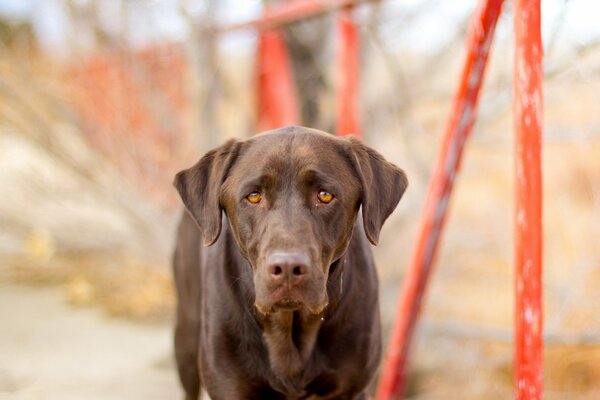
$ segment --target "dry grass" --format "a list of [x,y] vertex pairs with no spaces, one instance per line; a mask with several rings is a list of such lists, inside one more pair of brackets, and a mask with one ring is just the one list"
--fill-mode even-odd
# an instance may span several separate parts
[[45,260],[18,257],[4,260],[4,281],[32,285],[58,285],[64,290],[65,301],[76,307],[101,307],[110,316],[132,318],[139,321],[169,321],[174,310],[174,291],[170,270],[163,265],[151,265],[126,255],[116,256],[108,256],[104,254],[73,254],[56,256]]

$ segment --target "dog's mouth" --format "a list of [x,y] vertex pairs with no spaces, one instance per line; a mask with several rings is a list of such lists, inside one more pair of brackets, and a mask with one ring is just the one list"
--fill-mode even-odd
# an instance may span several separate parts
[[279,309],[284,310],[290,311],[297,310],[303,307],[303,303],[299,301],[291,299],[282,299],[273,305],[272,310],[274,311],[281,310]]
[[314,315],[318,315],[322,313],[328,304],[327,302],[317,305],[312,306],[300,301],[292,299],[287,298],[280,300],[270,306],[265,307],[255,303],[256,308],[263,314],[265,315],[279,311],[295,311],[305,309],[309,312]]
[[263,279],[257,279],[255,275],[255,291],[256,295],[254,304],[258,312],[264,315],[281,311],[304,311],[308,314],[318,315],[323,312],[328,303],[328,294],[321,281],[307,281],[300,284],[291,286],[284,283],[277,285]]
[[283,299],[269,305],[264,305],[257,303],[255,305],[259,312],[265,315],[275,312],[280,311],[295,311],[300,309],[304,307],[304,305],[301,301],[295,300],[288,298]]

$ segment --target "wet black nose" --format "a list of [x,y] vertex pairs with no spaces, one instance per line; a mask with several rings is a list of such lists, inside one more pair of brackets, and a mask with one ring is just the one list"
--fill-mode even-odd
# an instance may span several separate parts
[[267,272],[272,281],[281,283],[286,282],[292,285],[297,284],[303,281],[308,272],[309,266],[309,258],[305,253],[299,252],[272,252],[266,259],[266,264]]

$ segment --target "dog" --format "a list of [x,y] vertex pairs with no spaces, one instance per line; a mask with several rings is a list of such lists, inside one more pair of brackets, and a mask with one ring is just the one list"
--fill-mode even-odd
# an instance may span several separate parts
[[264,133],[243,141],[231,140],[206,154],[193,166],[176,174],[174,184],[187,210],[180,222],[174,256],[174,274],[177,293],[177,318],[175,332],[175,354],[180,378],[188,400],[197,399],[203,386],[213,400],[260,399],[366,399],[368,386],[380,362],[381,341],[377,275],[369,242],[376,245],[382,225],[398,204],[408,184],[405,173],[355,138],[341,138],[313,129],[291,126]]

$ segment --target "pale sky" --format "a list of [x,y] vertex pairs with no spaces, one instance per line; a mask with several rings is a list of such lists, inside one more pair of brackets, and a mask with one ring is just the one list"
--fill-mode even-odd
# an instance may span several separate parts
[[[382,36],[390,48],[404,48],[414,51],[432,51],[445,44],[445,40],[451,36],[461,20],[473,10],[477,0],[441,0],[429,3],[434,5],[428,12],[422,13],[406,28],[400,31],[396,17],[410,12],[428,1],[424,0],[385,0],[380,3],[385,7],[381,27]],[[542,0],[543,34],[546,41],[562,17],[563,25],[560,38],[563,43],[578,45],[600,40],[600,0]],[[142,46],[157,40],[178,40],[187,36],[187,30],[177,10],[175,0],[128,0],[130,7],[130,40],[133,44]],[[60,0],[0,0],[0,14],[16,19],[31,19],[36,33],[44,46],[60,51],[64,49],[68,37],[73,34],[65,19]],[[223,0],[219,18],[223,24],[243,21],[259,15],[261,11],[261,0]],[[255,36],[250,32],[239,32],[225,36],[222,42],[225,51],[249,52],[253,50]],[[101,4],[103,19],[108,29],[119,29],[119,0],[104,0]],[[505,14],[499,24],[498,33],[501,37],[509,35],[512,29],[509,11],[511,1],[507,0],[505,6]],[[202,13],[203,2],[191,0],[192,13]]]

